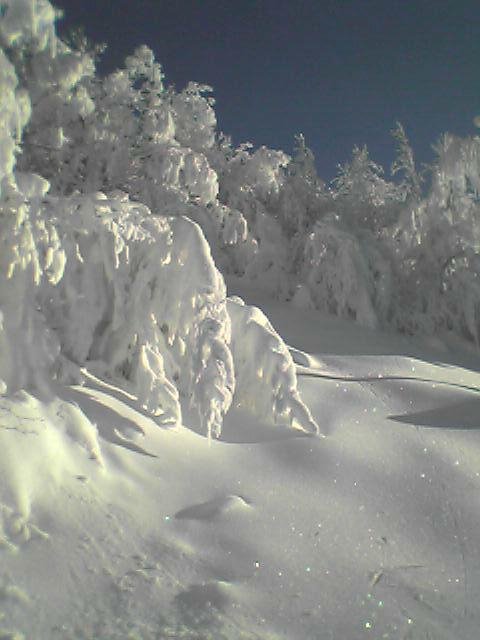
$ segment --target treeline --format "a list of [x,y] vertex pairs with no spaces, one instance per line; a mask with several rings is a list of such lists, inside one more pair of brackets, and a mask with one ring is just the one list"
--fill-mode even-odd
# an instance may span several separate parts
[[388,326],[407,333],[450,330],[478,344],[480,336],[479,241],[479,216],[480,138],[459,139],[446,134],[436,146],[436,157],[425,182],[416,168],[412,150],[400,123],[393,132],[398,152],[390,180],[369,157],[367,149],[356,148],[331,185],[326,185],[316,174],[314,158],[301,135],[297,137],[293,156],[263,147],[255,150],[247,143],[234,148],[229,139],[217,130],[211,87],[191,83],[180,92],[165,84],[163,70],[148,47],[141,47],[125,60],[124,68],[102,79],[95,72],[96,49],[77,35],[74,46],[57,40],[54,58],[51,50],[24,52],[14,63],[21,82],[32,97],[32,112],[21,142],[22,152],[17,165],[24,171],[35,171],[49,179],[52,193],[61,194],[123,191],[158,214],[185,215],[199,223],[209,242],[216,262],[223,273],[258,281],[274,295],[372,326]]

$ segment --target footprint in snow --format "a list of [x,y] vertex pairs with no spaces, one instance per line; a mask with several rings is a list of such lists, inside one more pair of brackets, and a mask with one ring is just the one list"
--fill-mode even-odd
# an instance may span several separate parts
[[206,502],[189,506],[177,512],[174,517],[178,519],[212,520],[234,509],[245,508],[250,507],[249,502],[242,497],[237,495],[226,495]]

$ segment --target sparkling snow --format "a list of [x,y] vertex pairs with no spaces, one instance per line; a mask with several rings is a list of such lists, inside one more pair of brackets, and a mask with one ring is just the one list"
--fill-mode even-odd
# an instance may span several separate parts
[[[480,485],[479,399],[480,359],[463,351],[437,348],[325,318],[314,311],[300,311],[265,300],[264,309],[290,345],[298,364],[300,390],[327,439],[257,422],[239,409],[227,417],[220,440],[209,442],[194,424],[166,429],[154,417],[140,412],[131,396],[90,376],[83,387],[57,387],[58,400],[48,403],[26,392],[0,402],[1,538],[0,628],[16,637],[43,639],[64,638],[288,638],[356,640],[360,638],[475,639],[480,622],[479,601],[480,586],[478,530],[480,523],[480,504],[475,497]],[[249,297],[258,303],[258,292]]]

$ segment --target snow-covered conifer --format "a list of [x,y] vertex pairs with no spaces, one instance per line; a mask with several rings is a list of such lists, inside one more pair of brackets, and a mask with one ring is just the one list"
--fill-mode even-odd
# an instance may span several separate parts
[[397,156],[391,168],[392,175],[402,174],[402,182],[400,186],[406,200],[417,200],[421,196],[422,180],[416,169],[414,155],[405,131],[401,123],[397,122],[391,133],[397,144]]
[[351,161],[339,169],[339,176],[334,180],[335,190],[335,198],[337,202],[337,210],[344,224],[351,228],[358,227],[376,233],[392,222],[392,209],[395,214],[395,209],[390,205],[398,199],[397,188],[383,178],[383,169],[371,160],[366,145],[362,148],[354,147]]

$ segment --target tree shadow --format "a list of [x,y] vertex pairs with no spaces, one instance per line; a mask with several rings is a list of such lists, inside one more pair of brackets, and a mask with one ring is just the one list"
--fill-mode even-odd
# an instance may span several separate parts
[[[256,444],[302,438],[314,437],[314,434],[308,433],[300,429],[283,425],[268,424],[253,414],[243,409],[231,408],[225,416],[219,441],[230,444]],[[201,436],[207,437],[198,417],[193,409],[182,402],[182,421],[187,428]]]
[[78,405],[90,421],[96,425],[99,436],[103,439],[113,444],[148,457],[158,457],[135,442],[140,437],[145,437],[145,430],[133,419],[125,416],[125,404],[109,395],[84,387],[67,387],[57,393],[64,400]]
[[222,429],[221,440],[224,442],[240,444],[251,444],[310,437],[314,435],[301,430],[283,425],[276,425],[268,424],[260,420],[254,415],[244,410],[236,409],[231,409],[225,417],[224,424]]
[[455,402],[443,407],[417,412],[400,415],[389,416],[388,418],[393,421],[418,426],[430,428],[437,428],[453,430],[475,430],[480,429],[480,399],[473,399],[460,402]]
[[[480,388],[476,386],[467,385],[449,381],[411,376],[399,375],[358,376],[348,375],[343,376],[331,374],[327,372],[323,372],[318,370],[301,368],[297,367],[297,377],[318,378],[334,381],[340,381],[345,383],[350,382],[371,382],[373,383],[392,382],[408,383],[406,382],[421,383],[432,385],[449,387],[471,392],[480,393]],[[453,365],[444,365],[453,367]],[[438,363],[433,363],[438,366]]]

